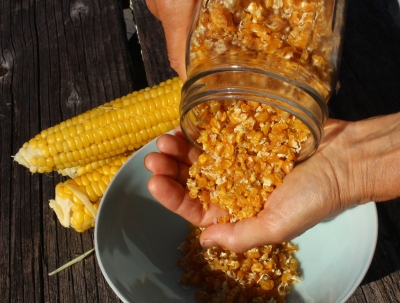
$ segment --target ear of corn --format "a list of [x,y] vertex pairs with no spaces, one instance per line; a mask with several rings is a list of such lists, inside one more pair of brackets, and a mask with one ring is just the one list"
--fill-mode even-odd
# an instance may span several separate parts
[[133,152],[153,139],[171,130],[179,124],[179,105],[181,98],[182,81],[178,78],[173,78],[152,87],[140,90],[117,99],[46,129],[24,144],[14,157],[15,161],[26,167],[33,173],[42,173],[54,171],[71,178],[57,185],[55,191],[55,198],[49,201],[50,206],[55,212],[60,223],[66,227],[71,227],[80,232],[94,227],[98,208],[105,191],[112,178]]
[[182,82],[179,78],[173,78],[156,86],[135,92],[107,103],[95,109],[91,110],[43,131],[24,144],[15,156],[14,160],[25,166],[33,173],[37,172],[41,173],[55,171],[67,176],[74,177],[80,174],[78,170],[91,164],[129,152],[136,150],[158,136],[172,129],[179,124],[179,107]]
[[99,167],[92,172],[88,172],[82,175],[58,184],[56,187],[56,196],[54,200],[50,200],[50,206],[55,212],[60,223],[66,227],[73,227],[76,231],[81,232],[94,227],[97,211],[104,193],[110,182],[121,166],[126,162],[130,155],[121,155],[109,163]]

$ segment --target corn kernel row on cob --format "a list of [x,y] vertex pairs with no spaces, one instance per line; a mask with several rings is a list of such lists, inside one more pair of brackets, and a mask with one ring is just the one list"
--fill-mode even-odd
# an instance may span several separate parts
[[116,160],[120,159],[120,158],[131,154],[131,152],[127,152],[129,153],[120,154],[113,157],[110,157],[105,159],[92,162],[84,166],[81,166],[77,168],[70,174],[69,175],[72,179],[90,172],[93,172],[104,165],[111,164]]
[[37,172],[41,173],[55,171],[73,177],[78,175],[77,171],[78,167],[85,167],[91,163],[96,162],[128,152],[136,150],[158,136],[174,128],[179,122],[179,107],[182,82],[179,78],[173,78],[156,86],[135,92],[107,103],[95,109],[91,110],[43,131],[24,144],[13,159],[28,168],[32,173]]
[[54,200],[50,200],[50,206],[55,212],[60,223],[66,227],[72,227],[78,232],[83,232],[88,229],[94,227],[96,215],[103,195],[110,182],[119,169],[127,160],[131,154],[127,155],[121,155],[117,157],[109,163],[97,168],[93,171],[60,183],[56,187],[56,196]]

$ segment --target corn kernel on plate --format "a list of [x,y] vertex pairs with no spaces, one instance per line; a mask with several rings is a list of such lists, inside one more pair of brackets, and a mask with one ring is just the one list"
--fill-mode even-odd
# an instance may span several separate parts
[[[195,302],[194,288],[181,285],[179,280],[184,270],[177,265],[177,260],[183,257],[178,247],[189,233],[189,225],[183,219],[167,210],[156,201],[147,190],[147,181],[151,175],[143,165],[144,157],[150,152],[157,151],[155,139],[135,153],[119,170],[107,189],[100,205],[95,231],[95,250],[102,273],[111,287],[123,302],[142,303]],[[345,302],[360,284],[370,265],[376,246],[378,226],[375,203],[369,203],[348,210],[332,220],[323,222],[292,241],[300,249],[294,254],[299,261],[300,277],[301,281],[294,286],[286,298],[287,302]]]

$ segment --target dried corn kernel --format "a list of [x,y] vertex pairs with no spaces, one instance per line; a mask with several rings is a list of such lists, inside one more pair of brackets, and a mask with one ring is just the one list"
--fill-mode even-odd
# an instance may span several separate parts
[[298,272],[297,261],[292,254],[299,249],[290,243],[286,242],[279,244],[259,246],[244,253],[239,254],[219,248],[211,248],[204,251],[199,242],[201,228],[193,228],[180,247],[184,257],[177,262],[186,271],[181,277],[181,283],[194,285],[200,288],[195,291],[197,302],[243,302],[283,302],[292,285],[300,280]]
[[[213,101],[197,105],[196,110],[201,118],[198,125],[202,130],[197,141],[201,144],[204,152],[190,168],[187,186],[190,192],[190,197],[194,198],[199,197],[206,211],[211,203],[216,203],[223,209],[229,211],[229,217],[219,218],[219,222],[235,222],[242,219],[252,217],[262,210],[266,200],[273,190],[281,184],[284,177],[293,169],[295,160],[301,149],[301,143],[309,136],[309,130],[301,121],[286,112],[261,103],[239,100],[228,100],[224,101]],[[218,133],[213,129],[218,125]]]
[[198,22],[191,36],[189,53],[190,57],[190,63],[188,67],[188,75],[211,65],[220,64],[233,64],[245,57],[247,61],[256,60],[272,69],[276,69],[285,74],[297,76],[299,72],[304,74],[304,81],[318,91],[325,97],[329,96],[331,92],[332,74],[334,74],[334,67],[330,59],[335,52],[336,44],[331,26],[332,10],[333,1],[315,0],[276,1],[270,0],[221,0],[215,1],[203,0],[203,5],[200,11]]

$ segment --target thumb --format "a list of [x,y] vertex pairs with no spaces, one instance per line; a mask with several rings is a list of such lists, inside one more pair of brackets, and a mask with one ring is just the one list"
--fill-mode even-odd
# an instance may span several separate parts
[[[329,186],[318,185],[322,177],[316,177],[317,183],[311,179],[304,180],[302,171],[297,170],[297,174],[294,169],[293,172],[287,175],[282,185],[277,188],[268,198],[263,210],[254,217],[244,219],[235,223],[228,223],[209,225],[202,233],[200,239],[201,245],[205,248],[217,246],[239,253],[261,245],[281,243],[291,240],[315,225],[329,215],[333,214],[336,207],[332,200],[331,195],[324,191],[318,192],[314,188],[324,188]],[[301,192],[298,188],[302,188]]]
[[193,10],[197,1],[193,0],[146,0],[149,9],[162,23],[165,35],[169,60],[171,66],[178,74],[183,81],[187,78],[186,73],[185,60],[186,42],[192,19]]
[[205,248],[209,248],[217,246],[239,253],[244,252],[255,247],[266,244],[280,243],[288,240],[292,236],[289,231],[283,228],[282,222],[277,214],[266,212],[260,212],[258,216],[256,217],[245,219],[235,223],[226,223],[210,225],[202,232],[200,239],[201,245]]

